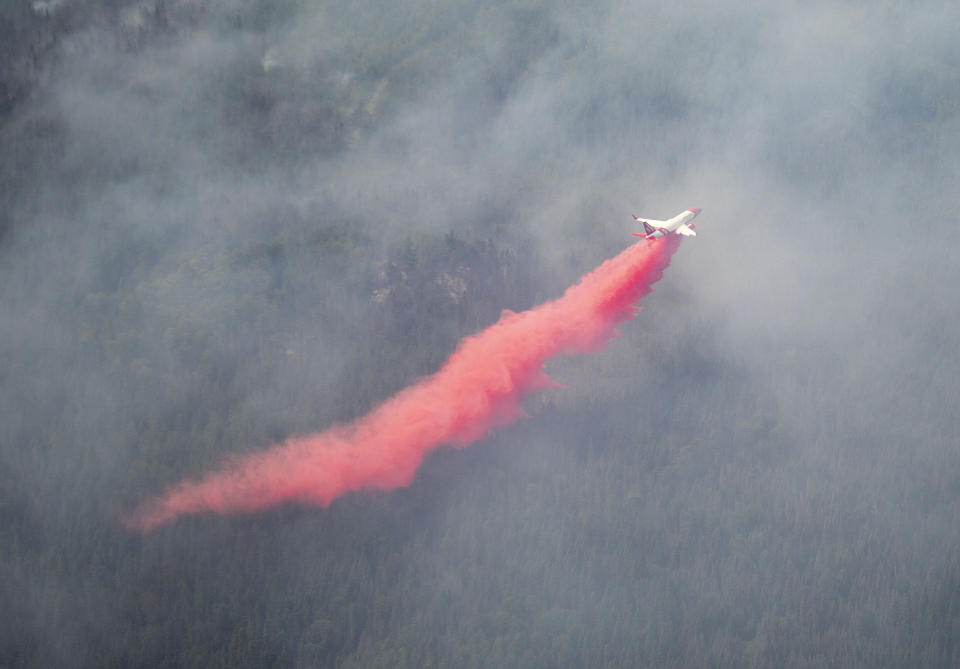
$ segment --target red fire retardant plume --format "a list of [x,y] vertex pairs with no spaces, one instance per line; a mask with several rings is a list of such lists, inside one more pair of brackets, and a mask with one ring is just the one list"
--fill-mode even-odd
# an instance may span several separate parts
[[596,352],[617,334],[615,326],[634,317],[638,309],[632,305],[648,293],[667,267],[680,241],[677,235],[635,244],[599,266],[566,291],[562,297],[521,313],[504,312],[499,321],[478,334],[465,338],[439,371],[403,390],[351,424],[333,427],[325,432],[291,438],[264,451],[227,462],[223,468],[196,481],[184,481],[137,508],[123,520],[128,528],[146,532],[185,515],[212,511],[220,514],[257,511],[292,501],[324,507],[348,491],[374,488],[387,490],[410,484],[425,454],[445,444],[463,447],[522,415],[519,402],[528,392],[553,385],[541,368],[546,359],[559,354]]

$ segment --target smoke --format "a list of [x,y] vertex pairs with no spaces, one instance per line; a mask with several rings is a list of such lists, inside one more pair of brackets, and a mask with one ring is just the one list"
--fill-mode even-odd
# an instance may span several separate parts
[[122,521],[130,529],[148,531],[185,515],[206,511],[221,513],[254,511],[293,501],[325,507],[346,492],[367,488],[391,489],[410,484],[425,454],[441,445],[450,444],[463,447],[483,437],[490,429],[508,424],[523,414],[519,402],[527,393],[554,385],[542,370],[543,361],[558,354],[595,352],[617,334],[616,326],[638,313],[634,303],[646,295],[662,275],[679,243],[679,237],[673,236],[635,244],[582,278],[560,298],[520,313],[504,311],[499,321],[478,334],[465,338],[439,371],[400,392],[351,425],[334,427],[322,433],[292,438],[265,451],[237,459],[199,481],[185,481],[136,509]]

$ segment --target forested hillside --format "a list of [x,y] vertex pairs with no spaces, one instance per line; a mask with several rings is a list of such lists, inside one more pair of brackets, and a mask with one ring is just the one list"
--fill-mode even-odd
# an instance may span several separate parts
[[[738,0],[709,3],[412,2],[270,0],[5,0],[0,15],[0,667],[675,667],[960,667],[960,447],[957,261],[960,157],[960,11],[952,3],[852,2],[767,10]],[[547,371],[562,387],[535,393],[524,403],[529,416],[468,447],[443,449],[426,459],[412,485],[393,492],[351,492],[324,509],[295,504],[256,514],[194,516],[147,534],[124,530],[122,515],[168,487],[285,439],[349,422],[439,367],[463,337],[550,298],[635,240],[630,213],[664,219],[689,206],[703,206],[695,239],[686,239],[640,314],[602,353],[550,360]]]

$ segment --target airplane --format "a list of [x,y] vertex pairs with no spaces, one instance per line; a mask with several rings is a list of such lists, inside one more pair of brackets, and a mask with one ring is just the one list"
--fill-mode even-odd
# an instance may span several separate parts
[[695,207],[687,210],[666,221],[647,219],[641,219],[634,215],[634,219],[643,225],[645,233],[630,233],[636,236],[651,239],[662,237],[672,232],[685,236],[696,236],[694,225],[690,222],[701,212],[701,208]]

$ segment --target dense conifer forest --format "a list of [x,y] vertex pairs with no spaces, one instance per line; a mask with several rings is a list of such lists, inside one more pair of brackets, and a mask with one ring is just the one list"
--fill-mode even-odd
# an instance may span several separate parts
[[[389,3],[289,0],[3,0],[0,17],[0,667],[960,667],[960,450],[957,258],[960,160],[960,9],[946,2],[817,3],[772,9],[737,0],[667,4],[528,0]],[[255,514],[193,516],[150,533],[127,532],[119,521],[135,504],[234,456],[354,419],[440,366],[461,339],[495,322],[504,308],[519,311],[560,295],[577,278],[634,241],[631,213],[665,218],[688,206],[703,206],[696,239],[686,240],[639,316],[602,353],[550,360],[546,371],[564,387],[537,392],[525,401],[527,417],[466,448],[443,448],[426,459],[409,488],[350,493],[323,509],[294,504]]]

